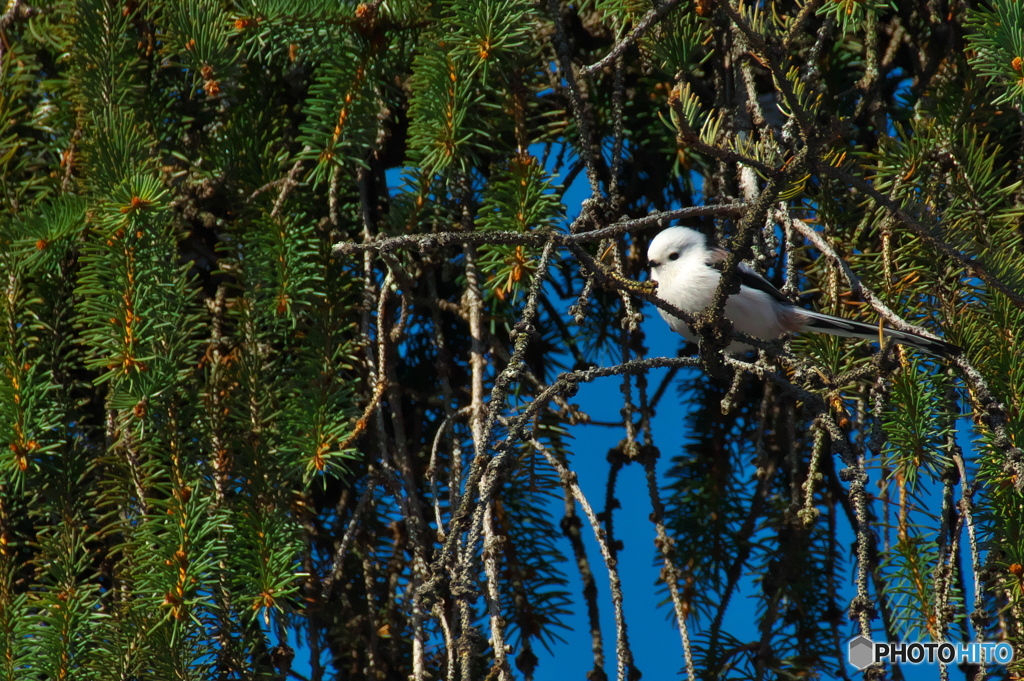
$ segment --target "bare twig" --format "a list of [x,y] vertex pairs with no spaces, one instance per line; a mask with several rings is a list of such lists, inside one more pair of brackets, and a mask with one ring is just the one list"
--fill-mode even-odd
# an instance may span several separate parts
[[414,234],[383,238],[369,243],[342,242],[335,245],[333,251],[335,256],[364,251],[387,253],[398,250],[414,249],[420,251],[448,246],[490,244],[530,245],[541,246],[549,241],[559,246],[596,242],[624,234],[642,231],[654,227],[664,227],[668,221],[703,216],[740,215],[745,209],[744,204],[725,204],[727,205],[696,206],[656,213],[640,218],[621,220],[607,227],[592,231],[567,234],[549,231],[517,232],[505,231],[445,232]]
[[604,69],[641,38],[656,24],[670,12],[675,6],[679,4],[679,0],[668,0],[648,11],[636,24],[629,34],[613,46],[607,55],[597,62],[581,69],[581,75],[589,76],[600,70]]
[[562,486],[571,493],[574,499],[579,503],[591,526],[603,557],[608,574],[619,644],[618,667],[618,681],[626,681],[625,656],[622,649],[625,641],[624,625],[625,621],[622,605],[622,594],[621,581],[615,560],[610,549],[606,534],[590,504],[577,483],[577,476],[556,458],[547,451],[539,441],[531,439],[531,444],[546,457],[549,463],[558,473]]
[[344,559],[347,554],[348,549],[355,536],[364,511],[372,498],[376,488],[379,472],[372,470],[367,479],[367,485],[360,498],[346,528],[345,532],[335,550],[330,574],[323,581],[323,590],[326,596],[335,582],[341,577],[344,564]]

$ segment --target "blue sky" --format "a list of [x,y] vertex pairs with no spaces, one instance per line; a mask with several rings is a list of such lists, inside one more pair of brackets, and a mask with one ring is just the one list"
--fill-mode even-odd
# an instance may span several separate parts
[[[615,512],[616,538],[625,543],[618,556],[629,636],[636,665],[646,678],[682,678],[684,665],[679,633],[663,588],[657,585],[659,568],[656,564],[655,529],[649,519],[651,508],[642,466],[629,465],[620,472],[616,492],[622,508]],[[571,560],[564,567],[575,604],[574,613],[565,621],[571,629],[559,632],[566,642],[554,645],[549,654],[539,645],[535,651],[540,659],[535,678],[539,681],[584,680],[592,665],[591,638],[581,596],[582,584]],[[571,433],[574,440],[572,465],[579,477],[579,485],[598,511],[602,509],[608,472],[607,451],[624,435],[621,429],[589,425],[572,427]],[[660,450],[659,479],[664,481],[673,457],[680,453],[688,435],[684,422],[690,407],[681,401],[674,387],[670,387],[660,404],[652,424],[655,441]],[[591,565],[598,587],[608,678],[615,678],[615,630],[606,570],[589,525],[584,521],[583,532]],[[621,421],[620,378],[609,378],[582,385],[574,401],[596,421]],[[741,640],[758,640],[756,587],[752,575],[747,575],[732,600],[723,628]],[[643,327],[650,356],[676,356],[682,340],[668,328],[651,306],[645,306]],[[581,173],[564,197],[570,222],[577,214],[582,200],[590,194],[586,179]],[[903,666],[904,677],[911,680],[936,678],[937,666]],[[852,583],[852,560],[848,554],[844,566],[847,572],[839,602],[845,606],[854,595]],[[293,640],[297,653],[294,668],[302,674],[308,673],[307,653]],[[840,522],[839,546],[853,546],[853,533]],[[973,449],[969,427],[964,429],[959,440],[968,456]],[[654,370],[649,377],[649,384],[656,387],[667,370]],[[398,168],[387,174],[390,188],[400,187]],[[552,502],[552,517],[557,520],[563,514],[561,499]],[[852,622],[844,625],[843,643],[855,634]],[[868,490],[875,490],[879,470],[875,469]],[[847,668],[852,679],[860,676],[851,666]],[[968,568],[971,557],[964,555],[961,564]],[[923,497],[934,497],[934,490],[924,490]],[[564,545],[564,554],[571,555],[568,545]]]
[[[682,678],[685,668],[681,638],[663,587],[658,586],[659,567],[655,543],[655,527],[650,521],[651,506],[644,470],[639,464],[624,467],[618,476],[617,495],[622,507],[614,515],[616,538],[625,544],[618,555],[625,616],[634,662],[645,678]],[[563,681],[567,679],[585,679],[593,664],[589,626],[581,598],[582,584],[577,571],[569,568],[570,588],[576,600],[575,612],[568,621],[573,630],[561,633],[566,643],[554,647],[550,653],[537,650],[540,660],[535,681]],[[602,509],[608,472],[607,451],[625,435],[621,429],[593,426],[576,426],[570,430],[574,439],[573,465],[582,491],[598,511]],[[659,480],[664,481],[673,457],[680,453],[687,437],[685,420],[690,408],[679,400],[675,387],[667,389],[652,423],[654,439],[662,454],[658,466]],[[591,566],[597,582],[608,678],[615,679],[615,626],[607,574],[591,529],[585,524],[583,529]],[[614,422],[621,420],[620,378],[609,378],[582,385],[574,401],[595,420]],[[645,318],[642,326],[649,356],[677,356],[682,338],[670,330],[652,305],[642,307]],[[750,578],[744,578],[723,626],[738,638],[758,639],[756,621],[752,616],[757,604],[747,598],[753,589]],[[589,186],[582,172],[564,196],[569,223],[578,215],[581,202],[589,196]],[[661,369],[650,372],[647,383],[654,389],[668,370]],[[562,508],[553,508],[553,513],[560,514]]]
[[[684,665],[680,636],[676,628],[670,604],[664,602],[664,588],[656,586],[659,570],[656,564],[655,529],[649,519],[651,508],[643,467],[635,464],[624,467],[618,477],[617,496],[623,507],[615,512],[615,536],[625,544],[618,556],[624,596],[624,609],[635,662],[646,678],[676,678]],[[577,571],[569,570],[571,588],[577,600],[576,611],[570,621],[575,630],[562,634],[567,644],[555,647],[553,657],[541,652],[536,681],[562,681],[567,678],[582,680],[593,665],[588,623],[579,599],[582,587]],[[622,430],[595,426],[579,426],[572,429],[574,440],[573,465],[584,493],[601,511],[608,471],[607,452],[624,434]],[[658,465],[659,478],[663,479],[672,457],[680,452],[686,435],[683,422],[688,410],[678,399],[676,391],[671,387],[663,398],[653,423],[654,438],[663,453]],[[609,378],[582,385],[575,400],[592,418],[605,421],[621,421],[620,378]],[[615,630],[607,574],[591,530],[585,523],[584,531],[592,569],[597,580],[609,679],[615,676],[614,652]],[[644,327],[651,356],[675,356],[680,342],[651,307],[647,307]],[[667,370],[656,370],[649,375],[649,384],[656,387]],[[751,637],[756,637],[756,627],[750,626]]]
[[[616,537],[625,543],[619,557],[626,619],[635,663],[646,678],[681,678],[684,674],[684,657],[670,602],[666,604],[664,588],[657,586],[659,568],[655,546],[655,528],[649,519],[651,507],[642,466],[625,466],[618,478],[617,496],[623,507],[615,512]],[[540,681],[584,680],[593,663],[588,623],[580,597],[582,585],[577,571],[568,569],[577,610],[569,621],[573,630],[561,634],[566,642],[548,653],[538,650],[540,662],[535,678]],[[600,511],[608,474],[607,450],[625,434],[620,430],[591,426],[578,426],[570,429],[574,440],[574,467],[584,493]],[[690,408],[678,399],[678,392],[671,387],[662,399],[652,424],[654,440],[661,452],[658,470],[662,482],[674,456],[680,453],[688,437],[685,420]],[[615,628],[606,572],[592,532],[584,525],[588,554],[598,585],[608,678],[615,678]],[[756,617],[757,601],[753,575],[743,578],[722,626],[739,640],[758,640]],[[574,401],[595,420],[621,421],[619,379],[611,378],[583,385]],[[682,340],[670,330],[651,305],[645,305],[643,329],[649,356],[676,356]],[[568,223],[578,215],[581,202],[589,196],[589,187],[582,173],[565,194]],[[908,681],[936,678],[939,667],[927,665],[902,665],[902,672]],[[844,588],[839,600],[845,607],[854,596],[852,556],[846,555]],[[962,430],[958,439],[966,455],[973,451],[969,419],[961,419]],[[848,548],[855,542],[852,530],[840,522],[838,544]],[[651,372],[647,383],[656,387],[667,370],[663,369]],[[857,634],[852,621],[844,626],[850,636],[840,636],[843,642]],[[922,489],[922,498],[937,500],[936,489]],[[868,472],[873,476],[868,490],[877,490],[878,468]],[[881,640],[881,620],[874,621],[876,640]],[[850,665],[846,670],[852,679],[861,675]],[[970,556],[964,554],[960,565],[970,566]],[[561,501],[552,512],[561,514]],[[696,627],[690,622],[691,637]]]
[[[619,556],[625,610],[631,646],[637,666],[647,679],[683,678],[683,654],[670,603],[664,603],[664,589],[657,586],[658,572],[654,525],[649,520],[651,508],[642,466],[630,465],[619,474],[617,492],[622,508],[615,513],[616,538],[625,541]],[[576,599],[576,613],[568,620],[574,630],[561,633],[566,642],[553,648],[551,654],[537,650],[540,660],[536,681],[584,680],[592,665],[588,625],[579,594],[583,589],[577,572],[569,568],[570,587]],[[581,489],[600,511],[609,467],[605,459],[608,448],[624,435],[620,430],[590,426],[578,426],[571,429],[574,440],[574,470],[578,473]],[[685,421],[690,406],[679,401],[677,391],[670,387],[660,403],[652,425],[655,442],[662,452],[657,471],[662,482],[673,457],[680,453],[688,436]],[[726,615],[723,628],[741,640],[756,641],[760,637],[755,616],[757,605],[757,587],[749,575],[743,579]],[[608,678],[615,679],[614,646],[615,630],[607,577],[593,533],[584,525],[588,554],[598,583]],[[595,420],[620,421],[619,379],[613,378],[582,385],[575,401]],[[678,336],[672,333],[650,305],[646,307],[643,328],[651,356],[675,356],[680,345]],[[913,681],[938,678],[938,665],[901,665],[905,680]],[[846,551],[840,603],[845,608],[854,596],[852,556]],[[855,538],[849,527],[840,521],[838,546],[852,548]],[[840,639],[843,643],[857,634],[853,623],[847,619]],[[968,456],[972,448],[970,431],[964,430],[958,440]],[[921,498],[935,501],[934,512],[938,510],[937,489],[924,489]],[[656,386],[667,370],[659,369],[649,374],[649,385]],[[877,490],[878,466],[870,470],[869,491]],[[960,564],[968,570],[971,562],[965,539]],[[875,641],[883,641],[881,619],[874,620]],[[852,680],[862,676],[850,665],[846,669]],[[562,513],[559,501],[552,513]],[[974,607],[968,594],[968,611]],[[690,621],[691,637],[696,626]]]

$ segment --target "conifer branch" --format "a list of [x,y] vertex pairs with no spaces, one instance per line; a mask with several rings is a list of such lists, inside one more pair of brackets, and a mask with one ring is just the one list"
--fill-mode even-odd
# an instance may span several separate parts
[[783,51],[788,51],[793,48],[795,42],[800,39],[804,35],[803,31],[808,21],[816,12],[824,0],[807,0],[801,7],[782,43],[781,47]]
[[896,329],[915,333],[928,337],[936,337],[925,329],[909,323],[892,310],[868,287],[864,285],[844,260],[840,257],[823,236],[802,221],[777,211],[775,218],[792,228],[815,246],[828,260],[831,265],[838,269],[856,297],[865,300],[873,309]]
[[341,578],[344,567],[344,560],[359,528],[359,524],[366,509],[370,503],[375,491],[380,473],[376,471],[372,471],[367,478],[366,487],[361,494],[344,533],[334,552],[331,570],[322,583],[323,597],[327,599],[333,584]]
[[[0,675],[104,677],[111,669],[163,678],[254,675],[309,679],[532,677],[575,606],[587,611],[590,676],[611,675],[601,609],[615,619],[615,677],[627,681],[648,665],[635,643],[645,624],[622,604],[631,574],[616,562],[645,549],[660,571],[687,675],[845,677],[845,609],[859,629],[905,640],[907,631],[1020,643],[1022,526],[1015,512],[1024,480],[1024,456],[1015,443],[1024,307],[1015,105],[1024,95],[1017,37],[1024,15],[1014,3],[958,7],[948,18],[921,0],[894,8],[879,3],[662,1],[641,14],[622,4],[576,7],[557,0],[450,0],[419,16],[380,0],[345,7],[267,0],[233,15],[218,0],[47,3],[45,12],[16,0],[0,5],[0,270]],[[947,363],[807,334],[772,343],[729,332],[722,314],[737,281],[727,272],[710,312],[687,316],[642,276],[647,239],[674,220],[695,220],[769,275],[834,307],[846,286],[894,329],[945,331],[966,349]],[[574,436],[591,425],[621,429],[607,467],[596,471],[604,515],[597,514],[577,481]],[[697,328],[699,357],[653,357],[645,333],[671,334],[644,302]],[[618,503],[648,506],[654,546],[632,546]],[[600,380],[622,415],[608,419],[573,397],[581,384]],[[741,605],[757,612],[754,637],[737,635],[724,613]],[[933,326],[927,305],[934,296],[968,302]],[[855,587],[843,585],[847,530],[854,530]],[[943,514],[930,517],[912,490],[940,491]],[[759,349],[757,360],[720,354],[733,338]],[[648,498],[630,496],[631,464],[642,465]],[[654,410],[676,412],[681,426],[663,434]],[[765,575],[750,594],[738,591],[743,574]],[[601,556],[587,556],[582,528],[593,533]],[[583,592],[569,594],[567,572],[579,571]],[[611,590],[598,595],[595,557]],[[876,174],[862,178],[845,153]]]
[[617,43],[613,47],[601,60],[581,69],[581,75],[589,76],[607,67],[640,39],[655,25],[679,4],[679,0],[665,0],[647,12],[636,24],[629,34]]
[[817,163],[816,167],[822,174],[851,186],[873,198],[877,203],[885,208],[893,217],[934,248],[962,266],[970,276],[976,276],[997,291],[1005,296],[1018,308],[1024,309],[1024,294],[1012,289],[994,275],[982,264],[975,259],[959,251],[935,236],[924,226],[915,220],[892,200],[882,194],[868,182],[841,169],[827,164]]
[[573,115],[579,127],[578,142],[580,146],[580,155],[585,162],[592,200],[598,200],[601,195],[598,167],[600,156],[600,146],[595,137],[593,121],[589,102],[581,90],[574,71],[572,49],[566,33],[561,9],[558,0],[548,0],[547,5],[549,14],[554,24],[556,53],[558,60],[559,69],[566,84],[566,88]]

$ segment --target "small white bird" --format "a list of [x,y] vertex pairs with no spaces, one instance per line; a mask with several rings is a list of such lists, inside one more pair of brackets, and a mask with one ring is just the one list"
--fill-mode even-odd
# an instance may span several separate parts
[[[738,331],[766,340],[775,339],[786,333],[810,331],[845,337],[877,340],[879,332],[877,326],[798,308],[768,281],[744,263],[740,263],[738,273],[741,284],[740,291],[727,299],[724,313]],[[721,269],[728,254],[725,249],[708,247],[704,234],[686,227],[672,227],[662,231],[652,241],[647,252],[652,279],[658,283],[658,296],[679,309],[697,315],[711,305],[721,277]],[[939,356],[947,356],[961,352],[958,347],[948,342],[894,329],[884,329],[883,333],[899,342]],[[662,316],[675,331],[691,342],[696,342],[696,337],[684,321],[659,309]],[[736,355],[751,350],[749,345],[734,341],[725,350]]]

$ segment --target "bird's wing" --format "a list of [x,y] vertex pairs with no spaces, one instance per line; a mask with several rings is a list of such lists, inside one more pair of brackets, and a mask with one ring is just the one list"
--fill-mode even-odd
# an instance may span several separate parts
[[[768,281],[743,262],[737,267],[742,286],[764,292],[783,305],[779,319],[783,329],[790,332],[813,331],[832,335],[873,340],[878,340],[879,327],[868,323],[836,317],[799,308]],[[915,332],[908,332],[886,328],[881,332],[899,342],[941,357],[948,357],[963,353],[959,347],[941,339],[924,336]],[[721,272],[728,254],[724,248],[710,249],[707,265]]]
[[[751,268],[746,263],[740,262],[738,268],[741,285],[766,293],[777,301],[791,307],[794,303],[766,279]],[[722,248],[712,248],[706,264],[722,273],[724,265],[729,252]]]

